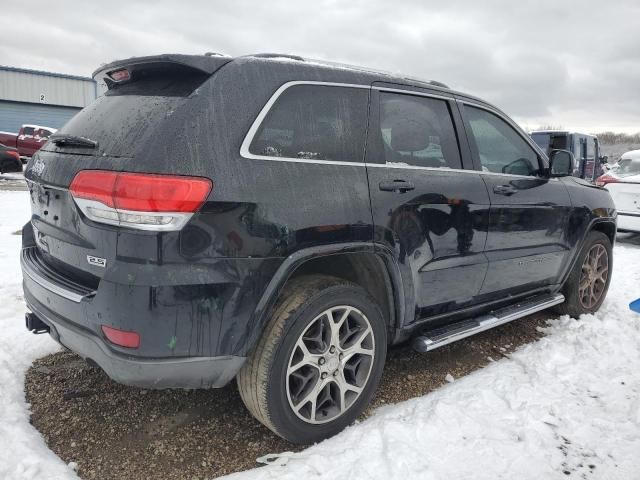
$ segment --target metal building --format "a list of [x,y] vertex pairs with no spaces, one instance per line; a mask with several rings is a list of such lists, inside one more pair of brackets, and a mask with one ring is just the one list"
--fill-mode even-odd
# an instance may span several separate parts
[[92,102],[97,97],[97,86],[92,78],[3,66],[0,66],[0,131],[17,132],[23,124],[34,124],[56,128],[60,128],[74,115],[85,106]]

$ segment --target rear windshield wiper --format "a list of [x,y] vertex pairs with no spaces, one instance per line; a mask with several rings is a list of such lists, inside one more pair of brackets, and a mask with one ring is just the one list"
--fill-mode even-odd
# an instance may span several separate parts
[[69,135],[53,135],[49,137],[49,140],[58,146],[71,146],[83,148],[95,148],[99,145],[97,142],[87,138],[79,136]]

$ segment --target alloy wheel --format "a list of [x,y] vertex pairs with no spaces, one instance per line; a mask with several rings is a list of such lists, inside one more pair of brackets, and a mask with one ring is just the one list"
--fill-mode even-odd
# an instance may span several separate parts
[[579,298],[581,303],[584,308],[589,309],[593,308],[600,300],[605,290],[608,278],[609,270],[609,260],[607,250],[602,244],[599,243],[592,246],[585,258],[583,263],[582,268],[579,286]]
[[375,352],[375,340],[370,322],[360,310],[350,306],[343,305],[333,307],[324,311],[310,322],[297,341],[290,356],[287,372],[286,385],[289,404],[296,415],[305,422],[315,424],[325,423],[333,420],[345,413],[354,403],[365,388],[372,370]]

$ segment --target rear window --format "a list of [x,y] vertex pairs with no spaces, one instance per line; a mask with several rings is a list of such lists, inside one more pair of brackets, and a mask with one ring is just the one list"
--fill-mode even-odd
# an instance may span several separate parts
[[173,97],[126,95],[119,95],[109,96],[103,95],[74,116],[57,133],[61,135],[67,134],[83,137],[98,142],[98,151],[83,149],[78,150],[73,147],[58,147],[49,141],[42,149],[51,151],[80,153],[91,155],[95,154],[127,157],[134,156],[138,151],[147,147],[147,141],[156,134],[160,125],[169,119],[168,113],[176,110],[186,99]]
[[368,90],[355,88],[317,85],[295,85],[284,91],[278,98],[255,133],[249,148],[251,154],[260,156],[297,159],[360,162],[363,158],[368,100]]

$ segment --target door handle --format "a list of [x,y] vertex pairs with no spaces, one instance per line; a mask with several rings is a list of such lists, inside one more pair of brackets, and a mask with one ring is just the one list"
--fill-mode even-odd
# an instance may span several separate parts
[[415,188],[414,184],[408,181],[402,180],[394,180],[392,181],[383,181],[379,183],[379,189],[382,191],[386,191],[404,193],[408,191],[414,190]]
[[518,189],[510,185],[497,185],[493,187],[493,192],[496,194],[508,196],[512,195],[518,192]]

